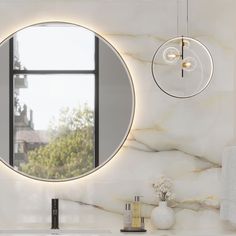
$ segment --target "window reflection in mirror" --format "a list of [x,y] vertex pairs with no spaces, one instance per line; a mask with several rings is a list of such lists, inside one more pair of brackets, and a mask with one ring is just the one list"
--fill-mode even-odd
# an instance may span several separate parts
[[96,43],[97,41],[94,33],[83,28],[79,28],[72,25],[55,25],[47,26],[41,25],[27,28],[15,34],[11,42],[12,76],[12,118],[12,141],[13,145],[10,163],[16,169],[32,176],[45,179],[63,179],[81,175],[93,169],[97,164],[95,132],[96,133],[95,110],[96,79],[98,79],[96,70],[98,61],[96,59],[97,50]]

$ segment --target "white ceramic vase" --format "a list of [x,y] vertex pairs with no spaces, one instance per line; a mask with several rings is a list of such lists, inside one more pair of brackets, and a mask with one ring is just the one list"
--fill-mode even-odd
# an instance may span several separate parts
[[151,222],[154,227],[158,229],[170,229],[173,225],[175,223],[175,219],[174,212],[171,208],[167,206],[167,202],[165,201],[160,201],[159,204],[159,206],[154,208],[151,213]]

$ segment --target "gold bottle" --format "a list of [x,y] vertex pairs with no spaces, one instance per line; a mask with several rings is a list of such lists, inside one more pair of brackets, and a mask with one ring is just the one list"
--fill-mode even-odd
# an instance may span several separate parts
[[133,201],[132,208],[132,228],[141,228],[141,211],[140,198],[139,196],[135,196],[134,203]]

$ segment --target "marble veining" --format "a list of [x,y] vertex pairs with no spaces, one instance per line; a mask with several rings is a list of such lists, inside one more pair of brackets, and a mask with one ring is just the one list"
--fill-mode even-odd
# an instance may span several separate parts
[[102,168],[90,175],[84,178],[62,183],[49,183],[33,180],[17,174],[7,168],[4,164],[0,163],[0,228],[50,228],[50,199],[57,196],[60,200],[60,218],[62,227],[73,228],[79,227],[84,228],[110,229],[117,233],[122,226],[122,214],[125,202],[132,201],[134,195],[142,195],[142,214],[146,220],[146,228],[151,232],[162,235],[176,235],[176,231],[154,232],[149,220],[151,211],[158,203],[151,185],[160,175],[165,175],[173,179],[176,198],[171,204],[176,214],[176,223],[173,230],[182,231],[181,235],[204,235],[230,235],[236,233],[219,218],[221,167],[222,151],[224,147],[235,142],[235,105],[236,100],[235,91],[235,43],[236,29],[234,25],[236,18],[235,12],[236,2],[232,0],[223,1],[219,0],[190,0],[189,36],[196,38],[206,45],[212,54],[215,69],[213,79],[208,88],[198,96],[190,99],[180,100],[169,97],[161,92],[153,80],[150,67],[152,58],[158,46],[166,40],[176,36],[176,1],[154,0],[131,0],[123,1],[105,0],[95,1],[73,0],[69,1],[57,0],[53,1],[39,0],[32,1],[28,0],[12,1],[0,0],[0,38],[2,39],[19,28],[32,23],[54,20],[70,22],[83,25],[97,32],[106,38],[119,52],[127,64],[134,83],[136,104],[134,121],[128,138],[116,156]]

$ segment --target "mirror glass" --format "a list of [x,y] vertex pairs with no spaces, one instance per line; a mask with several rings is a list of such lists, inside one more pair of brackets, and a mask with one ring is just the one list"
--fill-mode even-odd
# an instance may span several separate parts
[[132,83],[127,68],[116,50],[101,37],[88,29],[77,25],[65,23],[44,23],[22,29],[3,42],[0,48],[0,108],[2,112],[0,131],[1,140],[0,147],[0,155],[3,161],[20,173],[45,180],[64,180],[81,176],[92,171],[106,162],[118,151],[128,134],[132,122],[134,106],[134,95]]

